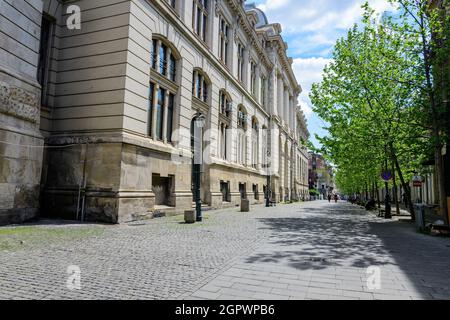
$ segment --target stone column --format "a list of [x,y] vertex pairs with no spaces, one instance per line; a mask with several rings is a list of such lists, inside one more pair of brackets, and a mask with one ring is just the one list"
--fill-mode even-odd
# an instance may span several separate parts
[[157,140],[156,130],[157,118],[157,107],[158,101],[159,85],[157,84],[155,84],[154,88],[154,95],[152,113],[152,136],[153,140]]
[[275,70],[272,70],[271,74],[269,75],[268,86],[268,103],[270,104],[269,109],[274,116],[278,116],[277,109],[277,79]]
[[256,67],[255,82],[255,96],[259,102],[261,104],[262,104],[261,87],[261,80],[260,76],[261,74],[260,69],[257,65]]
[[283,93],[283,82],[281,78],[279,76],[277,79],[277,88],[278,86],[277,94],[277,98],[278,96],[277,103],[278,115],[282,121],[283,117],[284,119],[284,113],[283,109],[284,101],[283,103],[284,98]]
[[170,94],[169,90],[166,90],[163,109],[163,129],[162,127],[163,132],[162,135],[164,143],[167,143],[168,139],[167,138],[167,130],[168,114],[169,98]]
[[286,86],[284,93],[284,99],[285,123],[287,127],[289,123],[289,92],[287,87]]

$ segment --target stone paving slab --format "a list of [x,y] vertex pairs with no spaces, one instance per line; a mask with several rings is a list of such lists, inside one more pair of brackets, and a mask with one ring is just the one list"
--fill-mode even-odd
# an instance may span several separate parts
[[[281,297],[292,300],[372,300],[376,299],[389,300],[450,299],[450,291],[447,287],[450,283],[450,239],[436,238],[416,233],[412,224],[398,221],[387,221],[354,206],[342,203],[330,204],[323,202],[314,202],[300,208],[293,207],[279,216],[262,220],[271,233],[270,237],[251,255],[242,259],[223,273],[228,277],[224,283],[228,287],[231,282],[238,289],[260,291],[264,294],[255,295],[259,299],[274,299]],[[368,286],[369,273],[367,267],[377,266],[380,271],[380,289],[375,289]],[[216,283],[214,279],[216,293],[226,293],[228,298],[233,291],[222,291],[225,287],[220,288],[222,282]]]
[[[276,208],[252,207],[251,213],[241,213],[236,209],[208,212],[203,224],[185,225],[180,217],[163,218],[142,223],[117,226],[72,224],[65,222],[42,222],[38,225],[0,228],[0,299],[193,299],[262,300],[393,299],[450,299],[450,240],[423,235],[415,232],[413,224],[394,220],[387,221],[349,204],[318,201],[291,205],[281,205]],[[69,266],[78,266],[81,272],[81,289],[70,290],[67,286]],[[381,289],[368,288],[368,268],[372,266],[380,267]]]

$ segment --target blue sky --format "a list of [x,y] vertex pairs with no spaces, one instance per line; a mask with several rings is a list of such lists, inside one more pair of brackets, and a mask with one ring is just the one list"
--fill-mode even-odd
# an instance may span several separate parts
[[[308,119],[308,127],[311,134],[311,141],[318,146],[314,133],[322,137],[327,132],[321,128],[326,124],[312,112],[310,99],[308,97],[313,83],[321,81],[322,71],[325,65],[331,61],[332,49],[337,39],[345,35],[348,29],[355,23],[360,22],[362,14],[361,6],[367,0],[253,0],[246,3],[254,3],[266,13],[270,23],[279,22],[284,30],[282,34],[289,47],[288,55],[294,58],[294,72],[304,91],[299,98],[300,103]],[[369,0],[370,5],[377,12],[383,12],[391,8],[387,0]]]

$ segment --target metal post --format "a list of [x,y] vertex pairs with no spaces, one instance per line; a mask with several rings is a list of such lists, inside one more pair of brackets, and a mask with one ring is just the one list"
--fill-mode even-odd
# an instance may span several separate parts
[[267,178],[266,195],[266,207],[270,207],[270,197],[271,193],[270,188],[270,176],[267,172]]
[[194,194],[194,198],[196,210],[196,221],[201,223],[202,219],[202,212],[201,189],[201,166],[203,162],[202,137],[202,131],[205,124],[205,116],[199,112],[194,119],[194,162],[193,166]]
[[[385,219],[390,219],[392,218],[391,209],[390,199],[389,188],[389,184],[387,180],[385,183],[386,192],[385,201]],[[387,145],[385,145],[385,165],[386,173],[388,170],[388,162],[387,149]]]

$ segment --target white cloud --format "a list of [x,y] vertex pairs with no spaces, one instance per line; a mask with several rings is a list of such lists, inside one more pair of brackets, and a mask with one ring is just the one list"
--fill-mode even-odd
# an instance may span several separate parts
[[312,85],[314,83],[322,81],[323,68],[333,60],[319,57],[314,57],[312,58],[298,58],[294,59],[293,65],[293,69],[298,82],[302,85],[303,91],[299,97],[300,103],[305,114],[308,119],[313,115],[312,108],[312,104],[308,96],[311,91]]
[[[283,35],[289,46],[289,54],[294,57],[293,69],[298,81],[302,85],[303,91],[299,98],[299,102],[308,120],[313,142],[315,133],[322,135],[326,134],[322,128],[325,124],[312,112],[312,104],[308,96],[311,91],[312,84],[321,81],[324,66],[330,62],[333,47],[337,39],[345,35],[348,29],[361,21],[363,11],[362,6],[367,0],[251,0],[247,2],[256,2],[257,6],[265,12],[270,23],[281,23],[283,30]],[[371,7],[379,14],[393,9],[387,0],[368,0]]]

